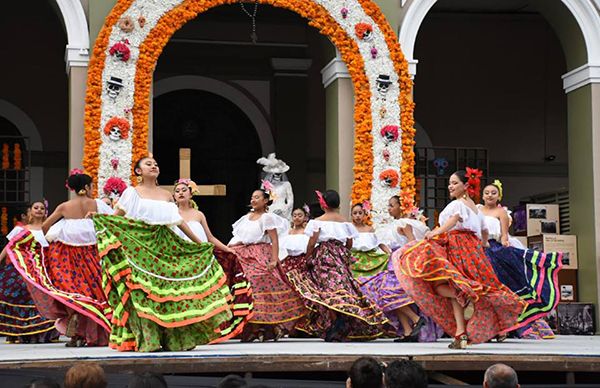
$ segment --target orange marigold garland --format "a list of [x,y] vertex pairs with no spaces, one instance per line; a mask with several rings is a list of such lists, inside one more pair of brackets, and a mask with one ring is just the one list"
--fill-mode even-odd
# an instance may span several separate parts
[[2,207],[0,217],[0,233],[5,236],[8,235],[8,211],[6,207]]
[[14,156],[13,154],[14,160],[14,169],[17,170],[21,170],[22,168],[22,154],[21,147],[19,143],[15,143],[14,148]]
[[10,168],[9,155],[10,151],[9,150],[9,146],[7,143],[3,143],[2,148],[2,168],[3,170],[7,170]]

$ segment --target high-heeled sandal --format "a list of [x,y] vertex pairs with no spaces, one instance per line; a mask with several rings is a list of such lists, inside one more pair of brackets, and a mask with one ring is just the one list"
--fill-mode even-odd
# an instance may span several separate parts
[[504,342],[507,338],[508,336],[505,334],[499,334],[495,336],[495,338],[496,342],[501,343],[499,342]]
[[468,337],[465,332],[460,334],[456,336],[455,335],[453,342],[451,342],[448,346],[448,348],[453,349],[461,349],[463,350],[467,348],[468,342]]
[[285,336],[285,331],[279,327],[275,326],[273,330],[274,334],[274,339],[273,337],[274,342],[278,342],[277,341]]
[[266,334],[264,330],[262,328],[260,331],[259,329],[258,335],[257,337],[259,342],[264,342],[266,341],[265,336]]
[[78,319],[78,314],[72,314],[67,323],[65,334],[68,337],[72,337],[70,338],[76,337],[78,325],[79,317]]
[[426,321],[424,317],[419,317],[418,321],[414,323],[413,327],[412,325],[412,330],[409,336],[410,337],[415,337],[424,326],[426,325]]

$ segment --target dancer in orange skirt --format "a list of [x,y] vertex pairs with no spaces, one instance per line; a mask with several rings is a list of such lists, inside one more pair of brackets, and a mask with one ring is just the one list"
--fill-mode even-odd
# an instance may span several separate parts
[[479,213],[471,197],[479,194],[479,183],[480,171],[467,168],[467,172],[459,171],[450,176],[448,189],[451,197],[455,199],[439,215],[440,227],[426,234],[425,240],[409,244],[393,255],[395,271],[402,286],[425,314],[430,316],[450,335],[454,336],[454,341],[448,346],[453,349],[465,349],[468,343],[479,343],[484,342],[508,330],[517,323],[518,317],[525,307],[525,302],[498,280],[484,252],[484,247],[487,243],[487,232],[482,214]]

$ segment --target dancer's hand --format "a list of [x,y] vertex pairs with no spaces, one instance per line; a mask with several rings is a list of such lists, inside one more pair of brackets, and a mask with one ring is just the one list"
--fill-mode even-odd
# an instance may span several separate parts
[[267,266],[268,269],[270,270],[274,270],[277,266],[278,262],[276,261],[270,261]]
[[507,237],[502,237],[501,240],[501,244],[505,247],[509,247],[510,245],[509,241]]
[[97,212],[91,211],[89,211],[85,216],[85,218],[93,218],[93,216],[97,214]]
[[430,240],[436,236],[438,236],[436,235],[438,234],[433,231],[429,231],[425,234],[424,238],[427,240]]

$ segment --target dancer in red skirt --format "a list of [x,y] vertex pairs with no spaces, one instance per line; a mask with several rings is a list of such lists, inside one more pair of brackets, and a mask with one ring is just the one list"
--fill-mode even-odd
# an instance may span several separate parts
[[112,213],[112,209],[100,200],[92,200],[92,178],[79,170],[73,170],[67,180],[67,188],[76,193],[76,197],[59,205],[43,224],[43,229],[50,244],[41,255],[30,249],[26,240],[15,244],[15,254],[11,256],[13,263],[27,282],[36,305],[44,317],[57,320],[56,325],[60,331],[72,339],[66,345],[71,347],[92,346],[107,346],[110,329],[110,318],[111,312],[102,288],[101,267],[98,253],[95,228],[92,220],[85,215],[92,213]]
[[251,342],[257,339],[261,342],[270,339],[278,340],[293,329],[299,319],[305,316],[307,312],[299,295],[288,283],[279,267],[279,235],[286,234],[288,227],[288,223],[286,219],[268,212],[268,207],[271,203],[270,191],[266,188],[254,191],[250,201],[251,211],[233,224],[233,237],[228,245],[234,250],[247,278],[252,285],[254,315],[249,324],[244,329],[242,336],[242,341]]
[[484,247],[487,243],[487,232],[482,214],[480,214],[470,196],[476,196],[479,192],[479,178],[482,174],[477,170],[467,169],[467,173],[459,171],[450,176],[448,190],[453,200],[439,215],[440,227],[426,234],[425,240],[407,245],[395,258],[394,267],[399,280],[405,290],[424,313],[430,316],[450,335],[454,336],[454,341],[448,346],[453,349],[465,349],[469,342],[478,343],[484,342],[512,327],[525,307],[525,302],[498,280],[484,252]]

